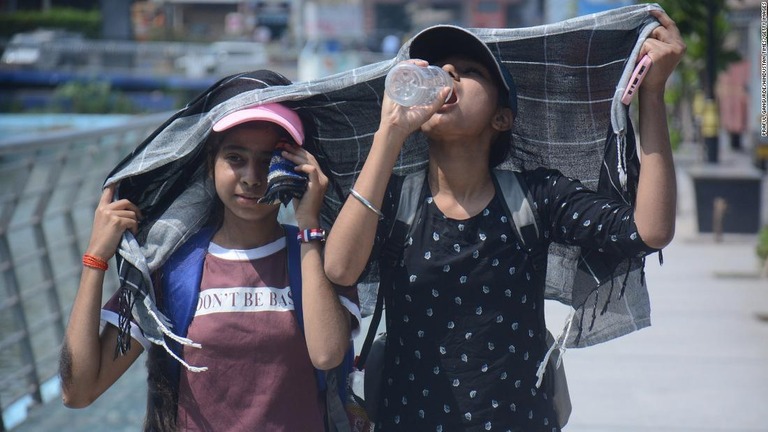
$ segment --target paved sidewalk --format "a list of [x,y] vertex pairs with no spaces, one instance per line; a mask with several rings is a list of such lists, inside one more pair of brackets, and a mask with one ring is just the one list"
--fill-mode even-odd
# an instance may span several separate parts
[[652,304],[652,326],[620,339],[587,349],[566,351],[565,362],[573,406],[571,421],[564,430],[568,432],[604,432],[768,431],[765,409],[768,405],[768,321],[759,318],[768,316],[768,280],[754,277],[757,267],[753,238],[736,238],[717,244],[708,239],[680,236],[664,252],[665,264],[660,268],[656,260],[649,260],[646,269]]
[[[587,349],[568,350],[564,358],[573,405],[573,413],[565,432],[657,432],[722,431],[745,432],[768,431],[768,419],[764,416],[768,401],[768,280],[756,278],[759,266],[755,253],[756,235],[726,235],[722,242],[716,243],[712,236],[697,233],[694,221],[692,188],[683,168],[679,171],[680,189],[678,232],[672,244],[664,250],[664,265],[660,267],[655,256],[647,260],[646,273],[651,295],[653,326],[623,338]],[[68,410],[56,401],[31,409],[29,419],[12,431],[19,432],[139,431],[144,414],[145,392],[143,364],[138,364],[93,406],[83,410]],[[552,304],[548,309],[548,321],[554,329],[565,320],[565,309]]]
[[146,372],[142,356],[126,373],[122,378],[90,406],[84,409],[70,409],[65,407],[59,399],[55,399],[41,406],[32,407],[28,413],[28,418],[10,432],[134,432],[141,431],[146,410]]
[[[686,166],[693,161],[677,158],[679,193],[677,233],[674,242],[663,251],[664,265],[660,267],[655,257],[646,260],[646,273],[652,304],[652,326],[617,340],[586,349],[567,351],[564,359],[573,403],[573,413],[565,432],[655,432],[722,431],[747,432],[768,431],[768,418],[764,415],[768,402],[768,279],[758,279],[760,266],[755,251],[757,235],[725,235],[722,242],[715,242],[713,235],[699,234],[696,225],[692,182],[686,173]],[[745,156],[724,154],[722,164],[748,168]],[[549,323],[563,322],[552,319],[564,319],[565,314],[552,310],[548,312]],[[768,206],[763,192],[763,215]]]

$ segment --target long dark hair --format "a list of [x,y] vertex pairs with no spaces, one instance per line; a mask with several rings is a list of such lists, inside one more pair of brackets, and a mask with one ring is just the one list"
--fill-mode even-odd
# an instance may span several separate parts
[[[153,344],[148,350],[147,361],[147,376],[148,384],[147,413],[144,424],[144,430],[148,432],[173,432],[178,430],[177,422],[179,377],[183,366],[166,352],[164,347]],[[292,82],[278,73],[266,69],[233,75],[222,79],[196,98],[178,116],[189,116],[207,112],[212,108],[246,91],[274,86],[288,85]],[[187,185],[190,177],[211,174],[221,134],[211,133],[203,146],[193,157],[186,161],[187,166],[174,166],[173,170],[187,169],[177,174],[178,186],[172,190],[177,194]],[[215,226],[223,219],[223,203],[216,197],[209,215],[208,224]],[[152,276],[157,296],[157,304],[161,311],[166,312],[162,302],[162,268]],[[146,178],[148,182],[162,183],[162,173],[153,172],[147,174]],[[145,188],[139,184],[132,189],[128,188],[125,192],[144,193]],[[171,202],[175,197],[168,196],[164,201]],[[157,133],[173,121],[172,117]],[[126,337],[130,337],[126,329]]]
[[178,403],[178,383],[172,383],[168,372],[171,368],[170,362],[177,362],[166,353],[163,347],[153,344],[149,349],[146,363],[147,369],[147,406],[144,427],[144,432],[175,432],[179,429],[177,425]]
[[500,133],[491,146],[489,158],[489,167],[494,168],[501,164],[510,156],[513,142],[512,134],[511,130]]
[[[512,133],[512,129],[500,133],[492,144],[489,157],[489,167],[494,168],[504,162],[511,154],[513,142]],[[498,77],[494,77],[494,81],[498,91],[498,100],[497,105],[501,108],[508,108],[512,110],[513,118],[513,123],[516,115],[515,109],[510,106],[510,96],[503,84]]]

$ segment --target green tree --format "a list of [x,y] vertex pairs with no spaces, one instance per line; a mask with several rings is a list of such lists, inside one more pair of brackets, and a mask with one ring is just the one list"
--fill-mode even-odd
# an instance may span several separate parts
[[[738,52],[725,48],[725,40],[730,28],[728,21],[728,8],[725,0],[706,0],[700,1],[678,0],[659,0],[658,3],[676,23],[688,46],[687,55],[688,63],[695,67],[700,78],[699,85],[706,81],[706,65],[707,53],[711,49],[714,54],[714,70],[715,74],[723,70],[731,63],[740,59]],[[713,42],[711,47],[708,41],[707,36],[709,30],[708,17],[710,10],[714,11],[713,28]]]
[[121,92],[113,90],[109,82],[103,81],[91,81],[87,82],[71,81],[57,87],[55,91],[50,112],[67,112],[89,114],[122,113],[136,113],[137,110],[127,96]]
[[763,277],[768,277],[768,224],[761,229],[758,235],[758,243],[756,247],[756,252],[763,264],[761,273]]
[[[652,3],[658,3],[676,23],[687,46],[687,51],[678,68],[678,79],[672,81],[667,93],[667,102],[674,107],[670,121],[674,135],[680,133],[673,130],[682,131],[681,140],[695,141],[696,125],[693,103],[696,94],[703,92],[712,97],[710,85],[714,84],[718,73],[726,69],[728,65],[740,59],[738,52],[727,48],[725,42],[730,26],[728,22],[728,8],[725,0],[702,0],[698,1],[682,0],[659,0]],[[710,26],[709,16],[711,11],[715,11],[712,21],[712,38],[708,37]],[[712,64],[708,65],[708,55],[712,51]]]
[[101,13],[97,10],[82,10],[70,8],[55,8],[46,11],[34,10],[23,10],[7,13],[0,13],[0,38],[9,39],[16,33],[33,31],[40,28],[59,29],[80,33],[89,38],[99,38],[101,34]]

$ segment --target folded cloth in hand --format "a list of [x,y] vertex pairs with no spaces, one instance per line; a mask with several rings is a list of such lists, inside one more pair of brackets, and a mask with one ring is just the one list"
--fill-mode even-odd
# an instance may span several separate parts
[[275,150],[270,161],[268,177],[268,186],[265,195],[257,202],[275,204],[281,201],[286,207],[293,198],[301,198],[307,186],[308,179],[306,173],[300,173],[295,171],[296,164],[285,158],[281,154],[281,150]]

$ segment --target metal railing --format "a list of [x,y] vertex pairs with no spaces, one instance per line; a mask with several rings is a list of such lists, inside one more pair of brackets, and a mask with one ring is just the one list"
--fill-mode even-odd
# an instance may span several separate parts
[[[58,359],[65,326],[79,282],[82,254],[88,242],[93,215],[105,177],[116,164],[168,117],[168,112],[132,119],[120,125],[91,131],[48,134],[28,139],[7,140],[0,143],[0,414],[0,430],[8,430],[25,418],[27,407],[48,401],[59,396]],[[117,288],[117,276],[108,273],[104,289],[107,297]]]

